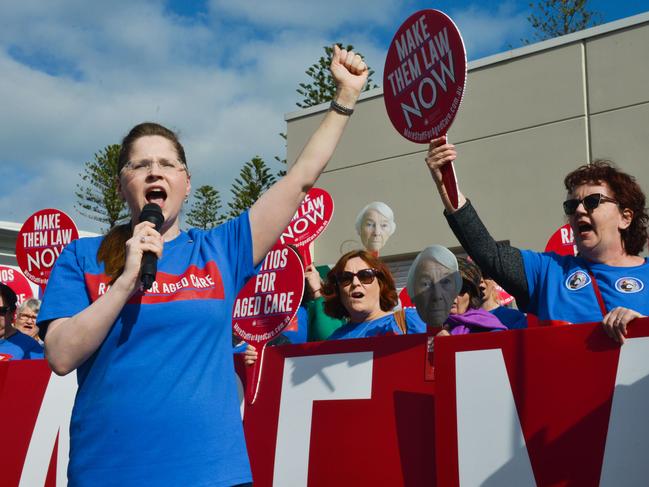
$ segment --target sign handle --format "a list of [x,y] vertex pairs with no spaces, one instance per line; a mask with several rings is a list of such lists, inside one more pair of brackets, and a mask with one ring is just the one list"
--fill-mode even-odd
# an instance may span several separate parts
[[457,181],[453,164],[452,162],[451,162],[441,167],[442,179],[443,184],[447,194],[453,207],[453,208],[457,209],[458,205],[458,190]]
[[309,265],[313,264],[313,258],[311,250],[311,246],[307,246],[303,246],[297,247],[298,252],[299,252],[303,265],[304,268]]
[[248,378],[246,386],[246,392],[245,394],[247,402],[252,405],[256,401],[260,381],[263,363],[265,349],[267,345],[267,342],[265,342],[262,347],[260,347],[257,361],[256,361],[252,367],[252,371]]

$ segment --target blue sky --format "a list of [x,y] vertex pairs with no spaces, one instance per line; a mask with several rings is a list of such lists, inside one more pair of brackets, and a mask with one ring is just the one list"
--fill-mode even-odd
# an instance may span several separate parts
[[[423,8],[438,8],[454,18],[463,35],[470,61],[520,45],[520,39],[533,36],[526,18],[530,12],[528,1],[459,1],[369,0],[353,1],[269,0],[113,0],[109,2],[89,2],[85,0],[0,0],[0,213],[0,220],[21,222],[34,211],[52,206],[67,211],[81,229],[98,231],[100,226],[74,210],[74,191],[84,164],[100,149],[121,139],[131,126],[143,120],[156,120],[179,131],[187,152],[194,188],[207,183],[219,189],[227,202],[231,183],[244,162],[258,154],[271,164],[275,155],[284,156],[284,142],[277,134],[285,130],[284,114],[296,110],[298,83],[307,81],[304,70],[322,55],[322,47],[336,41],[354,44],[376,72],[374,79],[380,85],[385,54],[394,32],[409,15]],[[601,13],[605,23],[649,10],[644,0],[591,1],[590,8]]]

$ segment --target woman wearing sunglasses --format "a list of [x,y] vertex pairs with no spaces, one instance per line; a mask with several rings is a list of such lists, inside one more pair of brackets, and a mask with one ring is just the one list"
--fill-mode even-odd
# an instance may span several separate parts
[[537,315],[542,322],[561,323],[584,323],[601,321],[608,335],[623,344],[628,323],[635,318],[649,314],[649,265],[648,260],[639,256],[648,240],[647,226],[649,218],[645,210],[645,196],[633,177],[620,171],[607,161],[596,161],[589,165],[580,167],[566,176],[564,182],[568,195],[562,206],[574,233],[578,256],[559,256],[553,253],[539,253],[496,243],[483,225],[471,204],[460,192],[457,210],[453,207],[443,186],[440,168],[456,159],[457,153],[454,146],[441,137],[430,142],[426,161],[446,209],[445,214],[451,228],[460,242],[480,267],[497,281],[515,297],[520,308]]
[[393,334],[414,333],[424,333],[427,327],[419,317],[414,309],[408,309],[394,313],[393,309],[398,304],[398,297],[393,277],[385,264],[367,250],[355,250],[343,255],[328,274],[322,291],[325,299],[324,310],[330,317],[349,320],[346,324],[337,329],[328,339],[360,338]]

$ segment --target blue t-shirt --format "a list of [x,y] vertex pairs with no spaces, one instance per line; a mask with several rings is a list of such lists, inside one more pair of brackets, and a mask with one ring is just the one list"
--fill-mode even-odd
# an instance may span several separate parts
[[527,328],[527,319],[525,314],[515,309],[509,308],[504,306],[500,306],[490,311],[488,311],[497,317],[508,329],[522,329]]
[[9,360],[36,359],[44,359],[44,350],[42,345],[36,340],[29,336],[18,331],[6,339],[0,339],[0,354],[4,355]]
[[[402,333],[396,321],[393,312],[377,319],[360,323],[348,323],[335,330],[330,336],[328,340],[363,338],[375,336],[381,336],[390,334],[401,335]],[[424,333],[426,330],[426,325],[417,314],[415,308],[405,308],[405,316],[408,333]]]
[[[132,486],[155,485],[228,486],[252,481],[240,415],[231,348],[231,311],[237,292],[254,272],[250,224],[247,213],[210,231],[192,229],[165,243],[154,286],[143,295],[138,293],[125,305],[101,346],[77,371],[79,387],[71,419],[71,447],[68,473],[70,486]],[[97,264],[97,252],[102,238],[84,238],[70,243],[61,254],[50,277],[39,316],[41,322],[72,316],[86,308],[105,291],[108,280],[102,264]]]
[[525,311],[533,313],[541,320],[563,321],[573,323],[599,322],[603,318],[588,271],[591,270],[596,279],[607,310],[620,306],[632,309],[644,315],[649,315],[649,262],[646,258],[642,265],[631,267],[615,267],[597,263],[590,263],[579,257],[558,255],[553,253],[539,253],[523,249],[522,253],[529,291],[530,301]]

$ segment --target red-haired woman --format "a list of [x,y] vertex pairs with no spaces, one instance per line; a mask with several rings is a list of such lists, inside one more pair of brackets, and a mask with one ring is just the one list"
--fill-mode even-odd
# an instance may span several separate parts
[[[240,417],[231,349],[231,310],[238,291],[256,269],[288,223],[332,155],[368,75],[367,67],[358,55],[335,47],[330,69],[338,89],[330,109],[286,175],[257,200],[248,212],[214,229],[181,231],[179,221],[182,206],[192,186],[184,150],[174,133],[161,125],[147,122],[134,127],[123,141],[119,158],[119,193],[131,210],[132,222],[112,229],[106,237],[73,241],[61,254],[50,278],[39,317],[49,363],[57,375],[77,370],[79,386],[71,421],[71,449],[68,473],[70,486],[128,485],[172,485],[231,486],[252,481]],[[145,251],[158,256],[158,276],[149,291],[140,288],[140,267]],[[158,232],[150,221],[138,222],[144,206],[151,203],[159,205],[165,220]]]
[[[404,333],[425,333],[426,325],[413,308],[392,312],[399,301],[393,277],[387,266],[371,253],[365,250],[355,250],[343,255],[329,272],[327,278],[320,291],[324,299],[324,311],[328,317],[348,322],[338,328],[329,336],[329,340],[403,334]],[[253,345],[249,345],[244,353],[246,365],[253,365],[258,358],[258,353]]]
[[343,255],[328,274],[323,290],[325,299],[324,310],[331,317],[348,320],[348,322],[333,333],[328,339],[359,338],[392,334],[413,333],[422,333],[426,331],[426,326],[413,308],[403,311],[392,312],[398,301],[394,280],[387,266],[375,256],[364,250],[356,250]]
[[639,255],[647,242],[649,216],[645,210],[646,200],[642,190],[633,177],[619,170],[608,161],[598,161],[579,167],[564,178],[567,198],[563,203],[564,212],[574,233],[578,256],[559,256],[553,253],[539,253],[496,243],[483,225],[471,203],[460,192],[457,210],[453,207],[442,183],[441,167],[456,159],[457,153],[454,146],[441,137],[430,142],[426,161],[446,209],[445,214],[451,228],[462,245],[480,267],[515,297],[518,305],[522,310],[534,313],[543,321],[570,323],[602,322],[607,334],[623,344],[628,323],[635,318],[649,314],[649,261]]

